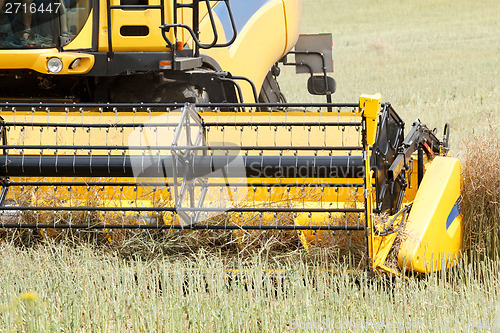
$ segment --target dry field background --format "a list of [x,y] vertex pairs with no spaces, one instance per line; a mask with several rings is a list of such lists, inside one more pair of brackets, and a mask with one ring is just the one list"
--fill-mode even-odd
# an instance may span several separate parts
[[[333,95],[336,102],[356,102],[360,94],[381,93],[383,101],[391,102],[396,111],[401,115],[409,127],[416,118],[442,132],[445,123],[449,122],[451,126],[451,144],[454,152],[461,151],[461,140],[474,134],[487,135],[500,132],[500,21],[498,13],[500,6],[498,0],[473,1],[460,0],[384,1],[350,1],[304,0],[303,33],[333,32],[335,71],[333,75],[337,82],[337,92]],[[304,97],[313,99],[304,93],[306,81],[292,80],[289,70],[281,84],[291,101],[303,101]],[[321,96],[313,98],[322,102]]]
[[[112,250],[83,245],[46,242],[29,248],[14,246],[6,236],[0,245],[0,332],[99,332],[268,331],[277,332],[330,330],[337,331],[491,331],[495,329],[496,306],[500,304],[500,262],[495,259],[499,247],[500,153],[499,129],[500,125],[500,25],[498,0],[474,1],[393,1],[387,0],[357,1],[304,0],[303,32],[334,32],[335,77],[339,86],[334,101],[354,102],[361,93],[382,93],[384,101],[390,101],[409,125],[416,117],[441,132],[446,121],[451,124],[452,152],[464,162],[465,205],[468,209],[466,245],[469,251],[459,266],[449,271],[408,280],[379,278],[371,280],[360,274],[328,274],[329,264],[323,252],[308,254],[301,251],[271,257],[265,248],[252,255],[229,258],[217,253],[200,252],[179,256],[165,256],[153,241],[145,245]],[[305,92],[305,78],[297,81],[287,69],[282,75],[282,86],[291,101],[314,101]],[[225,268],[236,268],[238,272],[228,273]],[[274,273],[262,272],[271,267],[275,269]]]

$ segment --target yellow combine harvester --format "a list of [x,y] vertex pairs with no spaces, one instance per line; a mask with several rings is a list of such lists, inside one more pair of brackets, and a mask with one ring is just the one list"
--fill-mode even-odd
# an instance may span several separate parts
[[[380,96],[362,96],[354,103],[331,103],[336,81],[326,75],[333,70],[331,34],[299,35],[301,4],[299,0],[74,0],[41,2],[34,0],[4,1],[0,19],[0,102],[2,150],[0,160],[2,227],[12,229],[62,230],[67,229],[85,230],[90,229],[232,230],[236,238],[253,230],[298,232],[305,248],[336,241],[341,233],[357,234],[364,241],[365,270],[393,272],[384,264],[399,234],[401,242],[398,255],[400,268],[426,273],[453,265],[461,252],[462,220],[460,201],[460,162],[448,155],[448,128],[441,142],[424,124],[416,121],[404,137],[404,123],[389,103],[381,103]],[[326,96],[326,103],[288,104],[277,82],[281,66],[295,66],[297,73],[309,73],[308,92]]]

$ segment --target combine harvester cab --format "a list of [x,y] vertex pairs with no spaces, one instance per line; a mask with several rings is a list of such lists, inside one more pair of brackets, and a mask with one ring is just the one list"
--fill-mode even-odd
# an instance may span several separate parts
[[[27,33],[20,24],[25,17],[12,15],[12,32],[3,37],[0,55],[1,102],[0,106],[2,149],[0,160],[2,227],[6,229],[27,229],[54,236],[99,229],[111,241],[116,230],[161,230],[165,239],[173,235],[217,231],[242,245],[252,233],[294,234],[306,249],[316,246],[356,243],[361,250],[364,270],[396,273],[386,263],[389,253],[399,252],[399,268],[426,273],[454,265],[461,251],[460,162],[448,156],[448,129],[442,142],[418,120],[404,137],[404,123],[388,103],[381,103],[381,96],[362,96],[354,103],[331,103],[336,81],[326,75],[333,70],[331,34],[298,35],[301,7],[299,0],[246,1],[174,0],[143,2],[137,1],[96,0],[71,2],[52,13],[33,13],[32,26]],[[276,80],[280,65],[297,67],[297,72],[309,74],[308,89],[311,94],[326,96],[326,103],[287,103]],[[265,34],[266,47],[257,47]]]

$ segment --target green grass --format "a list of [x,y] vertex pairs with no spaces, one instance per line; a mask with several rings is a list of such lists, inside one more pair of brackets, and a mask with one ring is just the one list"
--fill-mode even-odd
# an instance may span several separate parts
[[[445,122],[450,122],[452,153],[462,152],[461,140],[473,134],[500,133],[500,24],[497,0],[473,1],[460,0],[440,1],[429,0],[417,1],[352,1],[304,0],[303,33],[333,32],[335,71],[332,75],[337,81],[337,92],[333,95],[336,102],[356,102],[360,94],[371,94],[380,92],[384,101],[390,102],[409,126],[417,118],[432,127],[437,127],[440,136]],[[305,91],[305,77],[300,81],[292,77],[293,70],[287,70],[280,83],[291,101],[321,101],[324,99],[308,97]]]
[[[229,280],[225,268],[232,268],[220,256],[194,255],[179,261],[170,262],[167,257],[151,260],[124,260],[115,255],[93,250],[88,247],[68,247],[48,244],[28,251],[9,246],[1,246],[0,267],[2,274],[0,281],[1,296],[0,331],[105,332],[287,332],[295,329],[317,331],[321,328],[357,331],[389,331],[400,330],[425,332],[430,330],[445,331],[491,330],[494,324],[495,308],[500,292],[499,261],[465,262],[459,269],[409,280],[380,278],[368,279],[362,274],[330,274],[325,263],[308,264],[296,260],[278,265],[261,257],[238,261],[239,272],[233,272]],[[271,266],[279,270],[273,273],[263,271]]]
[[[85,245],[79,246],[45,243],[27,248],[12,246],[5,237],[0,246],[0,332],[180,332],[184,331],[259,332],[318,331],[321,327],[338,331],[430,331],[492,331],[497,307],[500,303],[500,262],[486,257],[479,258],[477,248],[454,270],[406,280],[381,278],[369,279],[359,274],[329,274],[330,263],[321,259],[313,260],[302,253],[284,254],[279,258],[266,256],[266,250],[251,256],[229,259],[220,254],[199,252],[180,256],[166,256],[157,250],[135,256],[125,249],[112,250]],[[498,144],[487,145],[481,155],[469,154],[470,142],[481,142],[471,135],[488,136],[498,135],[500,127],[500,27],[498,0],[472,1],[359,1],[304,0],[303,32],[334,32],[335,77],[339,87],[333,99],[338,102],[355,102],[360,94],[381,92],[384,101],[390,101],[409,125],[416,117],[440,131],[447,121],[452,125],[452,152],[471,165],[492,153],[498,155]],[[484,163],[469,184],[472,188],[469,204],[477,209],[468,223],[481,226],[481,233],[498,227],[498,194],[481,196],[499,177],[498,170]],[[280,79],[290,101],[319,101],[305,93],[305,78],[297,81],[289,68]],[[477,245],[483,234],[473,232],[469,240]],[[495,214],[492,219],[484,218],[484,206]],[[229,280],[225,268],[239,268]],[[488,199],[482,206],[476,205],[478,196]],[[281,270],[279,274],[263,273],[268,268]]]

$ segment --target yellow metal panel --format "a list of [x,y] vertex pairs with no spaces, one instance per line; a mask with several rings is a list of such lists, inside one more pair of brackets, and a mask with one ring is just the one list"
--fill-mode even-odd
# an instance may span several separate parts
[[[395,232],[384,236],[374,235],[374,243],[373,266],[376,268],[381,268],[385,271],[384,264],[388,255],[393,246],[395,240],[399,233]],[[389,216],[385,219],[386,225],[378,225],[375,229],[382,230],[389,225],[387,224],[394,219],[394,215]],[[393,226],[396,230],[401,223],[404,214],[400,214],[395,220]],[[409,204],[405,202],[401,207],[403,208]]]
[[[364,147],[366,153],[365,160],[365,195],[366,197],[365,206],[367,214],[366,215],[366,222],[368,242],[368,254],[371,259],[373,265],[374,249],[374,232],[372,232],[374,224],[374,217],[373,210],[375,202],[375,196],[376,194],[372,185],[373,183],[373,172],[370,167],[371,153],[368,146]],[[367,145],[373,145],[367,139]],[[366,119],[367,124],[371,119]],[[367,129],[367,137],[368,135],[368,127]],[[377,126],[375,120],[375,127]],[[361,102],[360,105],[361,108]]]
[[[136,10],[130,10],[112,9],[111,14],[112,46],[114,52],[131,52],[133,51],[144,52],[167,51],[166,44],[163,38],[159,27],[161,20],[160,9]],[[107,14],[105,10],[101,10],[99,21],[99,51],[104,52],[108,51],[108,37]],[[121,36],[120,29],[123,25],[149,26],[149,34],[146,36]],[[166,23],[173,22],[171,6],[171,0],[165,2]],[[106,0],[101,0],[100,5],[102,9],[106,9]],[[149,5],[159,5],[159,0],[150,0]],[[111,0],[111,5],[119,5],[120,0]],[[173,30],[166,35],[173,41]]]
[[283,0],[284,5],[285,17],[287,40],[285,50],[283,56],[292,49],[295,45],[298,39],[299,35],[302,16],[302,0]]
[[391,249],[398,234],[399,233],[394,233],[383,237],[379,236],[374,236],[374,241],[373,246],[374,250],[373,259],[373,266],[376,268],[384,264]]
[[460,192],[461,186],[460,181],[461,165],[457,159],[448,157],[436,157],[430,164],[420,186],[407,221],[406,232],[406,239],[402,242],[399,253],[399,263],[401,267],[420,272],[430,272],[454,265],[462,247],[462,217],[460,203]]
[[[320,213],[298,213],[294,218],[294,225],[299,226],[365,226],[365,214],[361,213],[328,213],[322,212]],[[304,208],[313,208],[311,209],[322,208],[340,209],[349,208],[363,208],[363,200],[361,191],[352,197],[343,196],[343,201],[337,201],[331,200],[335,196],[330,196],[324,200],[316,202],[312,201],[301,202],[297,199],[293,202],[297,207]],[[305,249],[309,249],[310,245],[329,245],[329,242],[334,241],[334,236],[331,231],[323,231],[301,231],[300,236],[301,242]],[[347,181],[352,181],[352,178]],[[362,231],[355,231],[361,233]]]
[[31,68],[39,72],[46,72],[46,67],[38,62],[41,53],[48,54],[56,54],[58,53],[57,49],[53,49],[46,49],[42,50],[38,49],[0,50],[0,68],[5,69],[27,69]]
[[361,95],[359,101],[360,99],[360,109],[364,109],[364,115],[366,119],[366,125],[367,145],[373,145],[375,141],[376,135],[377,125],[380,108],[381,102],[381,94],[376,94],[374,95]]
[[[4,50],[0,51],[0,68],[7,69],[31,69],[44,74],[50,74],[47,68],[47,60],[53,57],[57,57],[63,61],[63,69],[57,75],[70,74],[84,74],[90,71],[94,64],[94,56],[89,54],[66,52],[61,53],[54,49],[35,49],[33,50],[21,49],[19,50]],[[69,69],[69,65],[77,58],[81,59],[79,66],[73,69]]]

